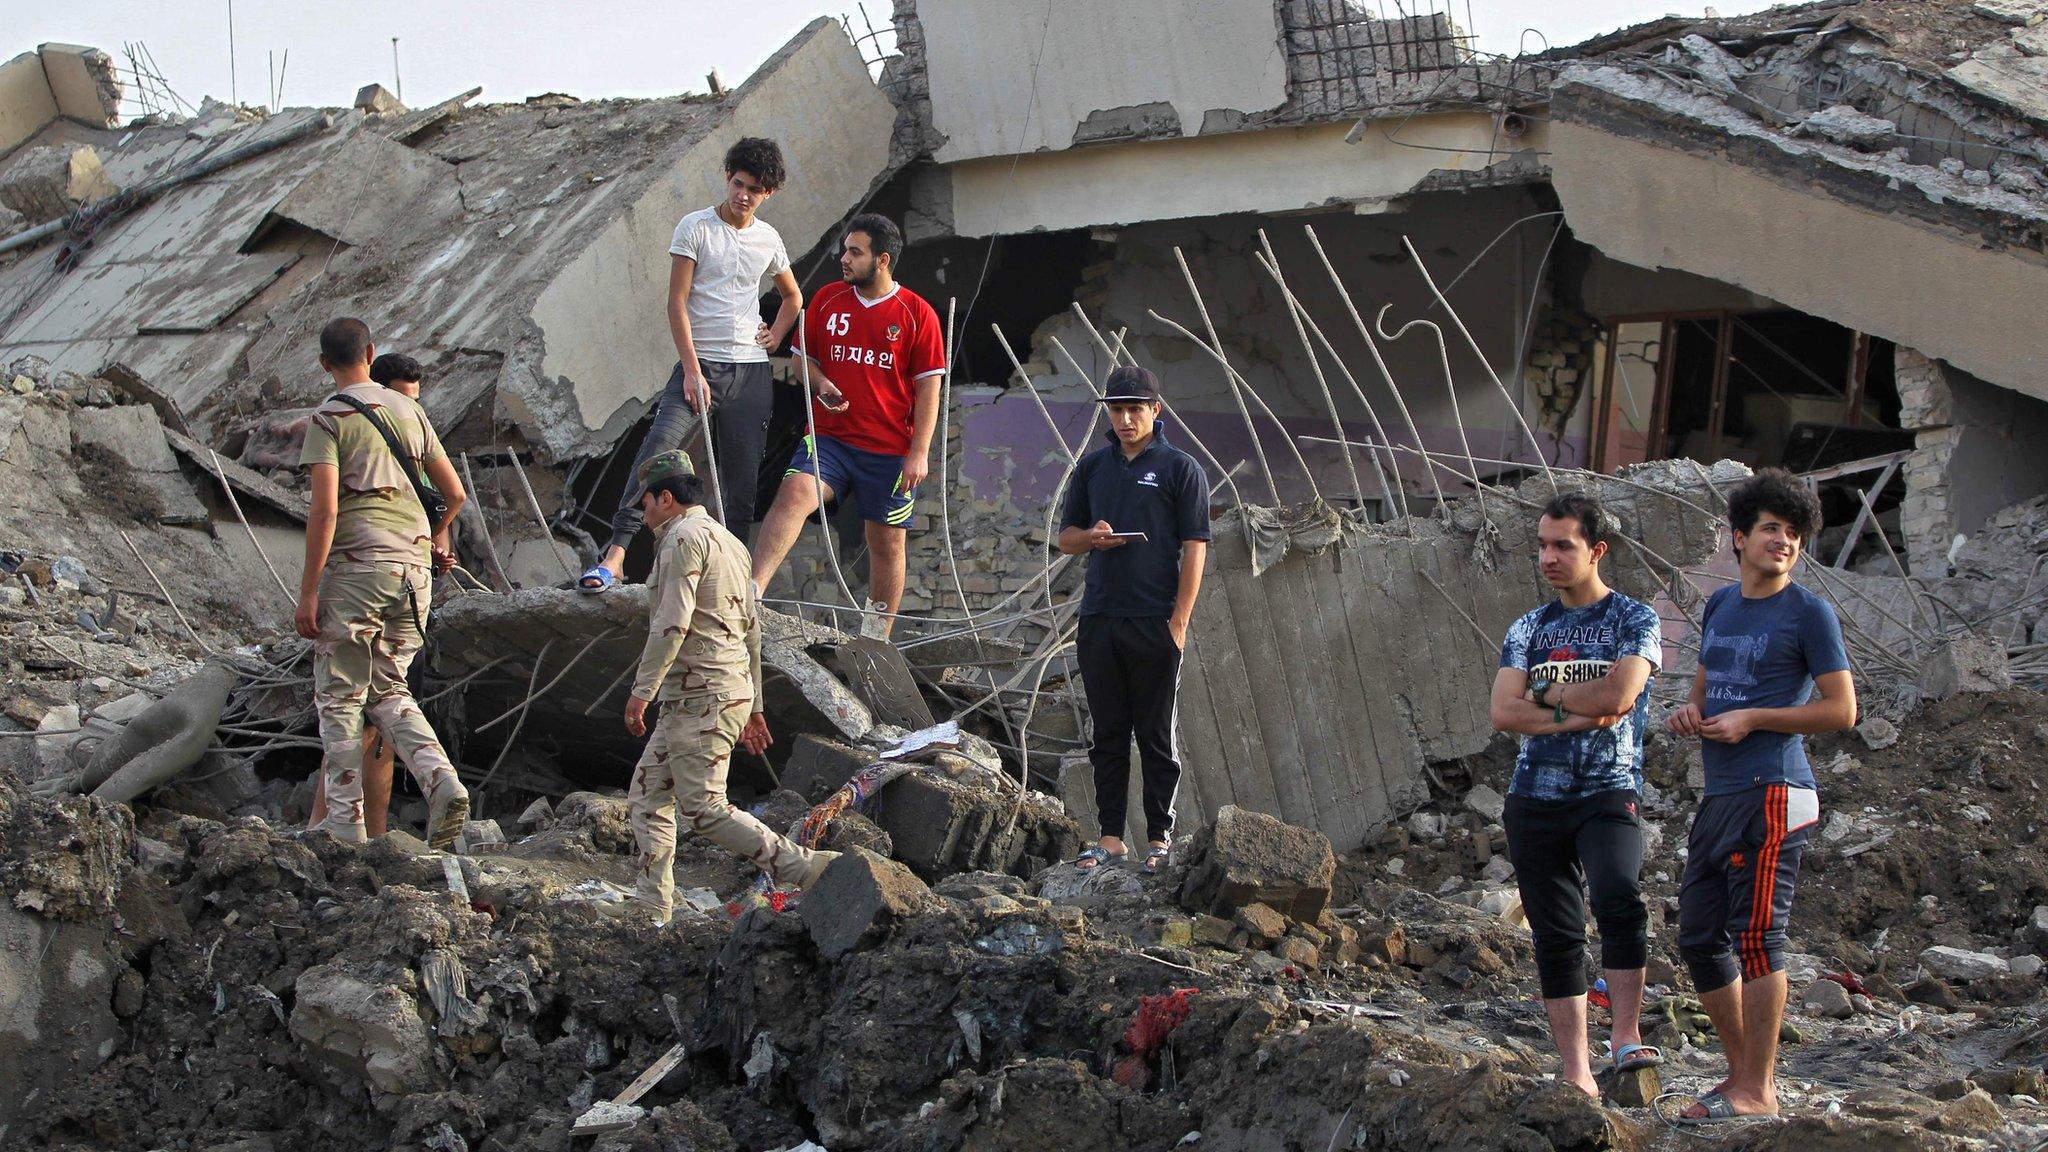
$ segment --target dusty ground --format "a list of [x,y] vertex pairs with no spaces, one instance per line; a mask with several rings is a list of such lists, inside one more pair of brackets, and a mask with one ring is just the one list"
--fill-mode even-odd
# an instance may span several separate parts
[[[1489,889],[1466,836],[1414,837],[1344,860],[1333,903],[1363,950],[1357,961],[1287,964],[1243,941],[1194,940],[1203,923],[1177,902],[1183,871],[1149,882],[1122,868],[1081,886],[972,872],[948,877],[873,941],[830,960],[815,945],[803,908],[685,917],[664,931],[605,918],[572,897],[595,881],[624,882],[629,844],[616,801],[578,798],[509,850],[463,861],[471,903],[451,895],[441,862],[402,837],[359,850],[245,818],[219,822],[144,806],[130,825],[85,799],[50,805],[0,789],[1,884],[14,908],[33,891],[44,915],[103,925],[116,913],[115,1052],[100,1068],[57,1088],[4,1134],[6,1148],[560,1148],[584,1106],[613,1095],[680,1039],[690,1056],[640,1103],[651,1111],[629,1131],[595,1138],[597,1148],[779,1149],[810,1139],[834,1149],[1217,1148],[1675,1148],[1699,1145],[1641,1108],[1601,1107],[1554,1082],[1522,928],[1472,904]],[[1785,1089],[1792,1125],[1718,1132],[1727,1147],[1902,1148],[2030,1147],[2048,1134],[2038,1066],[2048,1050],[2035,977],[1953,983],[1955,1012],[1902,999],[1924,943],[2031,953],[2026,924],[2043,887],[2026,763],[2048,702],[2020,691],[1930,704],[1887,750],[1828,740],[1816,748],[1833,810],[1891,813],[1815,852],[1794,927],[1795,949],[1871,982],[1870,1010],[1837,1021],[1794,1012],[1803,1041],[1786,1046]],[[307,1008],[329,979],[386,990],[414,1044],[381,1070],[320,1036]],[[1186,1020],[1120,1084],[1142,998],[1195,987]],[[1697,1092],[1721,1074],[1717,1048],[1670,1037],[1666,1087]],[[685,846],[678,882],[733,895],[748,877],[714,850]],[[428,974],[440,955],[466,974],[462,1005],[436,1006]],[[1662,769],[1679,780],[1665,799],[1667,845],[1682,829],[1683,766],[1674,756]],[[1660,973],[1669,995],[1683,995],[1683,976]],[[1889,826],[1890,840],[1847,856]]]

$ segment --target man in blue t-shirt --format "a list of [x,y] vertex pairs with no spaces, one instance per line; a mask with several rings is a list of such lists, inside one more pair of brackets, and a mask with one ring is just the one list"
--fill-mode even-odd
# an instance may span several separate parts
[[1624,1071],[1662,1063],[1661,1052],[1641,1042],[1639,1023],[1647,957],[1647,915],[1638,884],[1644,844],[1638,814],[1648,681],[1661,661],[1660,618],[1649,606],[1608,588],[1597,569],[1608,548],[1611,519],[1593,497],[1569,492],[1551,499],[1538,522],[1539,567],[1559,597],[1515,620],[1504,642],[1490,706],[1494,728],[1523,737],[1503,816],[1510,855],[1532,937],[1546,1014],[1564,1066],[1561,1077],[1593,1096],[1599,1095],[1588,1052],[1584,884],[1590,891],[1612,1011],[1611,1068]]
[[1729,1077],[1682,1113],[1681,1121],[1706,1123],[1778,1112],[1773,1070],[1788,983],[1785,973],[1786,930],[1799,863],[1820,809],[1802,737],[1849,728],[1856,720],[1855,690],[1837,619],[1831,605],[1790,579],[1804,542],[1817,536],[1822,526],[1819,501],[1799,480],[1781,469],[1764,469],[1729,495],[1728,512],[1741,580],[1710,595],[1703,615],[1700,659],[1688,703],[1672,712],[1666,724],[1677,735],[1701,737],[1706,789],[1688,839],[1688,855],[1680,892],[1679,947],[1729,1061]]

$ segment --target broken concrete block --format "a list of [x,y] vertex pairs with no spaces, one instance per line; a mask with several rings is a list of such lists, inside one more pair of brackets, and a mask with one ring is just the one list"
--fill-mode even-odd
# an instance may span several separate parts
[[1034,792],[1026,795],[1020,809],[1015,792],[984,787],[970,777],[956,780],[933,767],[907,773],[883,787],[871,803],[870,819],[890,837],[894,856],[930,883],[958,871],[1009,872],[1028,876],[1056,861],[1071,859],[1083,843],[1078,829],[1053,799]]
[[1800,125],[1808,136],[1815,136],[1851,147],[1870,149],[1886,147],[1897,132],[1897,126],[1893,121],[1866,114],[1848,105],[1834,105],[1809,115]]
[[296,997],[289,1023],[290,1032],[319,1060],[348,1076],[358,1077],[380,1092],[403,1095],[434,1090],[437,1080],[428,1030],[412,997],[391,984],[373,984],[336,964],[307,969],[295,982]]
[[1993,20],[2021,27],[2028,27],[2039,23],[2048,17],[2048,5],[2038,0],[1977,0],[1971,10],[1977,14]]
[[144,406],[132,405],[101,409],[85,409],[73,413],[71,423],[75,446],[96,447],[122,458],[132,469],[150,472],[176,471],[178,463],[154,411]]
[[79,408],[71,414],[72,435],[76,448],[127,468],[121,482],[132,485],[153,500],[153,518],[164,524],[202,524],[212,518],[181,469],[154,410],[141,404],[100,408]]
[[813,941],[826,959],[834,959],[879,940],[897,921],[916,913],[931,897],[928,887],[905,866],[861,849],[854,849],[831,862],[799,907]]
[[[0,205],[0,239],[4,239],[25,230],[30,226],[30,222],[22,213],[8,206]],[[28,381],[29,390],[33,390],[33,381]],[[26,376],[17,378],[26,380]]]
[[2011,687],[2012,682],[2004,646],[1976,636],[1954,636],[1939,645],[1923,666],[1919,686],[1923,698],[1938,700],[1966,692],[1974,693],[1995,692]]
[[1801,1006],[1808,1015],[1834,1019],[1846,1019],[1856,1013],[1848,989],[1832,979],[1819,979],[1809,986],[1802,997]]
[[37,1099],[89,1074],[116,1050],[121,1032],[114,1010],[118,974],[133,971],[120,964],[102,926],[67,923],[17,910],[0,899],[0,1001],[7,1013],[0,1025],[0,1128],[34,1112]]
[[407,108],[397,97],[380,84],[372,83],[359,89],[353,102],[353,108],[375,115],[391,115],[406,112]]
[[1272,953],[1298,968],[1305,970],[1311,970],[1321,967],[1321,951],[1307,941],[1298,937],[1289,936],[1276,941],[1272,947]]
[[1605,1102],[1621,1107],[1636,1108],[1648,1108],[1661,1092],[1661,1079],[1655,1065],[1613,1073],[1603,1091],[1602,1095]]
[[455,849],[459,854],[468,855],[481,851],[503,849],[508,842],[497,820],[479,821],[466,821],[462,829],[457,833]]
[[637,851],[637,846],[627,819],[627,805],[625,800],[592,792],[575,792],[562,799],[556,809],[556,821],[550,832],[586,836],[594,849],[601,852],[630,853]]
[[625,1130],[635,1126],[646,1114],[646,1109],[636,1104],[622,1104],[610,1101],[600,1101],[589,1107],[572,1125],[570,1136],[589,1136]]
[[1896,744],[1899,738],[1899,732],[1896,725],[1881,716],[1871,716],[1856,726],[1856,731],[1868,747],[1874,750],[1881,750]]
[[112,127],[118,117],[123,88],[111,56],[99,48],[51,42],[40,45],[38,51],[45,78],[60,115],[100,128]]
[[1194,835],[1190,852],[1191,865],[1180,898],[1189,909],[1226,917],[1247,904],[1261,901],[1290,918],[1313,924],[1327,906],[1336,863],[1328,838],[1320,833],[1292,826],[1273,817],[1227,804],[1219,811],[1214,824]]
[[0,203],[21,213],[33,225],[61,218],[82,205],[113,195],[119,189],[105,173],[96,150],[86,145],[52,145],[23,149],[0,172]]
[[1286,935],[1288,924],[1285,917],[1266,904],[1254,902],[1238,909],[1234,918],[1236,924],[1261,943],[1273,942]]
[[1504,811],[1505,799],[1497,790],[1481,783],[1467,792],[1463,802],[1466,808],[1484,817],[1488,823],[1499,823]]
[[1922,951],[1918,957],[1920,964],[1935,976],[1951,980],[1974,981],[2010,974],[2010,967],[2006,959],[1984,952],[1977,952],[1946,946],[1933,946]]
[[875,761],[875,754],[850,745],[808,733],[796,735],[790,755],[779,777],[783,787],[802,794],[808,802],[815,805],[827,799],[863,768]]
[[2005,1118],[1990,1094],[1980,1087],[1961,1096],[1942,1110],[1938,1118],[1938,1125],[1941,1131],[1963,1134],[1989,1135],[2003,1129]]

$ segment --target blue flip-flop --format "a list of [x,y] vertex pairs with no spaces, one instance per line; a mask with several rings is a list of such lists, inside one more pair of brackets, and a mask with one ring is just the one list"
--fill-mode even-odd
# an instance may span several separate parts
[[1658,1066],[1665,1062],[1661,1050],[1655,1046],[1641,1043],[1622,1044],[1614,1051],[1612,1061],[1612,1070],[1616,1072],[1632,1071],[1641,1068]]
[[[584,572],[578,580],[577,585],[579,591],[588,594],[602,593],[616,584],[619,577],[601,565],[595,565]],[[587,582],[597,580],[594,585]]]

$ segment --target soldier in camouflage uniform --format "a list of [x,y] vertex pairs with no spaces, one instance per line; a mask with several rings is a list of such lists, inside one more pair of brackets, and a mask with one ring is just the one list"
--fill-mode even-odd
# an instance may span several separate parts
[[632,693],[625,708],[625,726],[634,736],[646,735],[645,710],[658,695],[663,709],[629,789],[629,820],[638,844],[640,869],[634,902],[661,923],[671,912],[677,815],[695,833],[755,863],[778,885],[809,886],[837,853],[810,851],[777,834],[729,802],[726,791],[730,754],[736,742],[759,755],[771,741],[762,708],[760,619],[747,549],[702,507],[702,485],[685,453],[670,450],[648,459],[637,473],[647,525],[658,534],[650,592],[650,628]]
[[430,802],[428,841],[436,849],[448,848],[468,815],[468,794],[407,686],[406,673],[422,642],[435,555],[447,552],[447,527],[467,497],[425,413],[415,401],[368,378],[374,347],[362,321],[343,317],[329,323],[320,334],[320,362],[340,391],[363,402],[386,423],[417,467],[449,503],[445,520],[431,526],[404,469],[377,428],[355,408],[333,397],[316,409],[308,425],[301,461],[311,479],[312,497],[296,629],[314,642],[314,696],[323,742],[327,816],[318,826],[342,840],[365,840],[362,765],[365,716],[382,732]]

